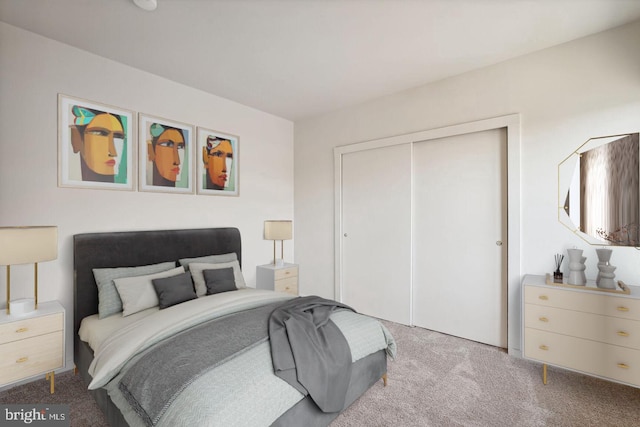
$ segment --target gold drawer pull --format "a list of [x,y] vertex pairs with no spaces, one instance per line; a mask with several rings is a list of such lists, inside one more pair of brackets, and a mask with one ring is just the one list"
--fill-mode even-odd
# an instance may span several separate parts
[[629,366],[626,364],[622,363],[618,363],[617,366],[622,369],[629,369]]
[[18,359],[17,358],[16,363],[23,363],[27,361],[28,359],[28,357],[22,357]]
[[618,305],[617,310],[623,312],[628,312],[629,310],[629,308],[624,306],[619,306]]
[[539,298],[541,300],[547,300],[549,299],[548,296],[544,295],[540,295]]
[[541,317],[538,319],[542,322],[548,322],[549,320],[549,319],[545,317]]
[[544,345],[540,345],[539,348],[540,349],[545,351],[548,350],[548,346]]
[[23,333],[29,330],[27,329],[29,328],[23,327],[18,329],[14,332],[19,333]]
[[624,337],[628,337],[629,335],[630,334],[624,331],[619,331],[618,330],[617,335]]
[[290,274],[291,272],[290,271],[286,271],[285,274],[286,275]]

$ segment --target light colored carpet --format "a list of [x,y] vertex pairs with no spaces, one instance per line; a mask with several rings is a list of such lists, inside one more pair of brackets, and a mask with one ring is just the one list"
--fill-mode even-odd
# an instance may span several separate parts
[[421,426],[506,426],[600,426],[640,426],[640,389],[634,388],[563,370],[548,367],[548,385],[543,385],[541,365],[509,356],[505,350],[419,328],[412,328],[384,321],[398,342],[398,357],[388,364],[389,386],[383,387],[380,381],[334,421],[330,427]]
[[[509,356],[501,349],[419,328],[412,328],[384,321],[398,342],[398,359],[389,363],[389,384],[383,388],[381,380],[333,422],[331,427],[418,427],[465,426],[482,427],[559,426],[640,427],[640,389],[609,382],[559,369],[549,368],[547,385],[542,385],[540,365]],[[103,427],[106,423],[96,404],[86,391],[79,377],[67,372],[56,377],[56,394],[49,395],[48,384],[44,379],[0,392],[0,403],[65,403],[71,406],[71,425],[75,427]]]

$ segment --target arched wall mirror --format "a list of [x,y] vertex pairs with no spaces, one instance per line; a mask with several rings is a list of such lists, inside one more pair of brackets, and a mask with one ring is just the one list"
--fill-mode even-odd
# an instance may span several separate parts
[[621,246],[640,247],[640,156],[639,133],[633,133],[591,138],[572,153],[558,165],[559,203],[558,218],[566,226],[587,242],[594,245]]

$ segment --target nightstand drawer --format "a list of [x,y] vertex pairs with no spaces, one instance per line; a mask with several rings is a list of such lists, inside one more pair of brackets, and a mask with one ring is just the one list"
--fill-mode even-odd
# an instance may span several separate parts
[[299,267],[295,266],[293,267],[278,269],[276,269],[274,273],[274,277],[276,281],[284,279],[291,277],[297,277],[298,273],[298,268]]
[[296,295],[298,294],[298,287],[297,278],[296,276],[278,280],[275,281],[275,291],[284,292]]
[[636,349],[640,349],[640,321],[625,319],[614,317],[561,309],[530,304],[525,304],[524,323],[526,328],[531,328],[583,338]]
[[11,342],[45,334],[51,332],[63,330],[63,313],[56,313],[54,314],[21,320],[0,324],[0,344]]
[[2,357],[0,360],[0,384],[8,383],[35,375],[55,370],[63,366],[63,333],[61,329],[60,331],[55,332],[0,345],[0,353]]
[[576,290],[551,289],[547,287],[531,286],[524,286],[525,297],[525,303],[560,308],[564,308],[572,310],[604,315],[631,319],[640,321],[640,299],[619,297],[603,293],[602,295]]

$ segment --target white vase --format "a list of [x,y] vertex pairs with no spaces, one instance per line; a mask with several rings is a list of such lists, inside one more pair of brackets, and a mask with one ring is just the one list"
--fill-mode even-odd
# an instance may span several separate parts
[[586,285],[586,279],[584,271],[586,268],[585,264],[586,258],[582,256],[583,250],[579,249],[568,249],[569,263],[569,272],[568,283],[574,285]]
[[598,259],[598,274],[596,280],[596,284],[599,285],[601,276],[601,266],[606,265],[610,262],[610,260],[612,253],[612,249],[600,248],[595,250],[596,251]]
[[600,280],[597,286],[604,289],[616,289],[616,284],[614,280],[615,276],[614,272],[616,267],[607,264],[599,267],[601,272],[600,276]]

